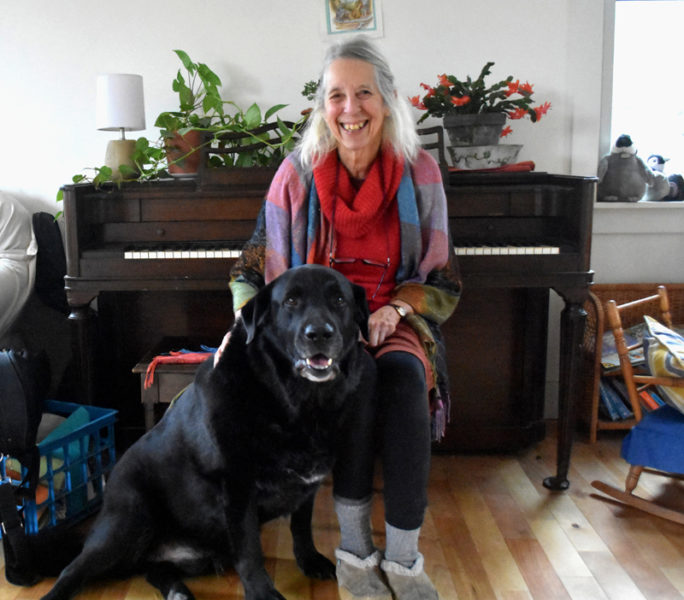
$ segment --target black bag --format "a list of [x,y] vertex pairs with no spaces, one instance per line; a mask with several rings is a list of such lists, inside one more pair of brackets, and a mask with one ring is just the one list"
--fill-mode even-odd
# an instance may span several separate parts
[[13,350],[0,350],[0,453],[9,454],[20,460],[25,455],[35,448],[37,432],[50,382],[50,371],[46,352],[34,353],[24,350]]
[[36,440],[37,430],[41,419],[50,379],[48,359],[44,351],[38,354],[26,351],[0,350],[0,454],[10,455],[19,460],[28,472],[22,484],[18,487],[8,483],[0,483],[0,523],[6,568],[5,573],[8,581],[16,585],[33,585],[40,579],[29,542],[24,532],[22,520],[17,508],[22,496],[33,497],[38,482],[40,458]]
[[60,229],[53,215],[45,212],[37,212],[32,215],[32,224],[38,248],[36,264],[36,275],[34,289],[39,298],[48,306],[66,315],[70,314],[66,296],[64,281],[66,273],[66,261],[64,247]]

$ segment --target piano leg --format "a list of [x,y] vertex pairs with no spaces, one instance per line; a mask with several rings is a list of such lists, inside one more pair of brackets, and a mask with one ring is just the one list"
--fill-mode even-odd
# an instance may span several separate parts
[[78,395],[77,402],[85,404],[93,404],[96,396],[95,383],[95,355],[94,351],[96,347],[94,337],[94,312],[90,306],[91,297],[86,302],[78,298],[78,303],[74,303],[74,299],[69,298],[70,310],[69,319],[72,325],[73,333],[73,353],[78,375]]
[[564,491],[570,486],[567,477],[569,468],[572,442],[575,424],[575,401],[579,397],[581,384],[581,348],[586,318],[586,313],[583,308],[584,301],[588,295],[588,288],[578,289],[568,290],[556,290],[565,300],[565,307],[561,313],[560,342],[558,439],[557,448],[557,472],[555,476],[544,479],[543,484],[546,488],[556,491]]

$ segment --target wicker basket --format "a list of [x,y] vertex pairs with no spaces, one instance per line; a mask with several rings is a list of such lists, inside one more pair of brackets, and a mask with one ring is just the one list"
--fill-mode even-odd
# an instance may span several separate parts
[[[657,285],[664,285],[667,289],[673,323],[677,325],[684,324],[684,284],[637,283],[639,284],[596,284],[592,286],[589,299],[585,304],[587,315],[583,344],[583,379],[582,396],[578,403],[578,422],[588,431],[590,442],[595,443],[599,430],[616,429],[630,429],[634,424],[634,420],[612,421],[604,420],[599,417],[599,383],[601,372],[601,344],[604,332],[607,326],[603,306],[607,301],[612,299],[621,304],[656,293]],[[642,320],[642,315],[636,311],[632,315],[628,309],[621,314],[623,326],[628,327],[636,324]]]

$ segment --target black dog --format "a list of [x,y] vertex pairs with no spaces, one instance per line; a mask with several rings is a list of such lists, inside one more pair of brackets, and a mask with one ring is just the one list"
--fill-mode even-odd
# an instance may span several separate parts
[[110,476],[102,509],[80,555],[62,572],[46,599],[67,600],[89,579],[142,573],[169,600],[192,599],[192,594],[181,578],[233,565],[242,580],[246,599],[281,599],[263,565],[259,523],[290,513],[295,556],[300,569],[310,577],[334,578],[335,566],[315,549],[310,530],[315,491],[334,463],[337,437],[346,415],[373,392],[358,384],[365,373],[373,380],[374,363],[359,343],[359,330],[367,337],[368,310],[362,289],[327,267],[309,265],[290,270],[264,288],[242,309],[242,317],[233,328],[230,341],[215,368],[211,360],[200,366],[194,382],[167,412],[161,421],[124,454]]

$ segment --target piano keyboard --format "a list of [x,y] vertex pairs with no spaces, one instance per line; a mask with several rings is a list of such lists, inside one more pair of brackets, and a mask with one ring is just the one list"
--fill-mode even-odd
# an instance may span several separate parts
[[198,259],[234,259],[239,257],[241,253],[241,249],[231,248],[216,248],[212,249],[130,249],[124,251],[124,260],[158,260],[171,259],[175,260]]
[[[175,260],[198,259],[237,259],[241,253],[241,248],[229,247],[222,248],[171,248],[129,249],[124,251],[124,260],[159,260],[170,259]],[[468,246],[454,246],[457,256],[485,256],[556,255],[560,253],[560,248],[556,246],[538,245],[468,245]]]
[[556,246],[542,245],[504,245],[482,244],[482,245],[454,246],[457,256],[488,256],[493,255],[502,256],[527,255],[525,256],[536,255],[555,255],[560,254],[560,248]]

